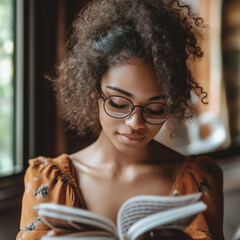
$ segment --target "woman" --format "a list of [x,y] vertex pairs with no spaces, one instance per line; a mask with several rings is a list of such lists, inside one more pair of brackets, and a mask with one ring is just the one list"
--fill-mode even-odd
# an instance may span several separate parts
[[202,48],[198,44],[197,37],[204,26],[202,19],[192,14],[189,6],[181,4],[178,0],[93,0],[79,14],[73,25],[73,33],[67,44],[65,58],[57,70],[57,77],[54,81],[55,90],[62,105],[63,115],[69,126],[77,130],[79,136],[90,132],[97,136],[97,140],[88,147],[70,155],[64,154],[56,158],[38,157],[29,161],[29,167],[25,176],[25,192],[23,197],[21,227],[17,239],[38,239],[50,230],[38,217],[32,207],[43,202],[52,202],[86,209],[102,215],[116,222],[116,215],[120,206],[129,198],[138,195],[171,195],[175,193],[182,195],[202,191],[202,199],[208,206],[207,211],[199,214],[185,231],[192,239],[209,239],[220,240],[224,239],[222,231],[223,212],[222,173],[218,165],[210,158],[194,156],[186,157],[154,141],[153,138],[160,130],[169,117],[183,119],[195,115],[190,106],[190,98],[192,90],[200,97],[203,103],[206,93],[193,78],[189,64],[191,59],[203,57]]

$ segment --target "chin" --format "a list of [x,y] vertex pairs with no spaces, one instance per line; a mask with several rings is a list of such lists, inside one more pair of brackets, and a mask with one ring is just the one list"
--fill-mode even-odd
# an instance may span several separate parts
[[142,147],[143,148],[138,147],[134,147],[122,146],[115,146],[119,152],[124,153],[122,154],[133,155],[138,153],[144,148]]

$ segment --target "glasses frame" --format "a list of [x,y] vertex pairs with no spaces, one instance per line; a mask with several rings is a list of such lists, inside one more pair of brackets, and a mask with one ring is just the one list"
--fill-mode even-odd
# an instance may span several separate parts
[[[129,116],[133,113],[135,108],[137,107],[141,108],[141,116],[144,121],[145,122],[151,125],[158,125],[164,123],[169,118],[170,114],[168,113],[167,117],[162,122],[158,123],[151,123],[145,120],[144,116],[143,115],[143,111],[145,107],[149,105],[154,103],[161,104],[167,106],[166,104],[157,102],[152,102],[147,104],[143,106],[139,105],[134,105],[132,101],[129,99],[125,97],[117,95],[111,95],[105,98],[101,92],[100,98],[103,102],[103,108],[106,114],[111,117],[117,119],[121,119],[125,118]],[[115,117],[109,114],[106,110],[105,104],[107,99],[111,98],[112,97],[119,97],[125,99],[131,103],[132,105],[131,111],[126,115],[122,117]]]

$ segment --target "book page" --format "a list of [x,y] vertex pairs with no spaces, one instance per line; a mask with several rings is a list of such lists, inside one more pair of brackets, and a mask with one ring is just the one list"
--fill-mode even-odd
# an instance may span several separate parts
[[118,222],[118,232],[120,239],[124,239],[127,234],[128,229],[136,222],[141,219],[152,214],[157,213],[161,211],[186,205],[195,202],[200,199],[202,193],[196,193],[180,196],[137,196],[130,199],[125,202],[120,209],[118,215],[117,224]]
[[53,229],[58,230],[62,229],[67,230],[75,231],[88,230],[103,230],[110,233],[115,236],[117,235],[117,229],[114,223],[108,219],[104,217],[99,215],[83,209],[70,207],[53,203],[43,203],[34,207],[38,214],[45,223]]
[[144,233],[153,229],[170,229],[172,228],[177,229],[182,231],[191,223],[198,213],[203,211],[207,209],[207,205],[201,201],[200,202],[189,204],[191,205],[186,205],[166,210],[153,214],[141,219],[132,225],[129,229],[127,233],[127,239],[129,240],[133,240]]

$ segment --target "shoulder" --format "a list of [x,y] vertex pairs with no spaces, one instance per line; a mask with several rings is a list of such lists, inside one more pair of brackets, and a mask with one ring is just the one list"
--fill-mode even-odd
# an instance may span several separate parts
[[68,154],[63,154],[59,156],[54,158],[39,156],[37,157],[29,160],[29,164],[28,168],[26,172],[26,176],[31,175],[39,174],[44,177],[49,179],[54,178],[60,176],[70,177],[70,178],[75,176],[74,168]]
[[205,190],[206,193],[211,189],[218,189],[221,193],[223,184],[223,175],[222,170],[217,162],[211,158],[206,156],[189,156],[185,161],[181,169],[177,179],[176,184],[180,189],[181,187],[181,192],[188,193]]
[[66,173],[71,172],[70,170],[70,166],[68,156],[67,154],[62,154],[62,155],[56,158],[52,158],[40,156],[37,157],[29,160],[29,165],[26,171],[25,178],[25,185],[26,183],[27,182],[33,184],[38,184],[38,185],[43,182],[47,182],[56,181],[56,179],[62,176]]
[[40,156],[29,160],[29,166],[25,174],[25,190],[23,195],[22,204],[21,224],[20,225],[21,230],[18,236],[29,236],[25,239],[39,239],[42,235],[46,234],[46,231],[50,229],[42,221],[38,216],[36,211],[34,210],[34,206],[45,202],[51,202],[68,206],[75,207],[82,207],[83,205],[82,198],[77,187],[74,177],[73,172],[73,168],[70,160],[67,154],[63,154],[60,156],[55,158],[51,158]]
[[[196,192],[202,192],[202,199],[207,205],[207,210],[202,214],[193,222],[189,228],[192,232],[195,228],[200,228],[204,229],[202,224],[206,221],[209,230],[209,234],[212,235],[212,239],[224,239],[222,231],[223,227],[223,174],[222,170],[217,162],[211,158],[206,156],[190,156],[185,162],[182,172],[181,178],[178,183],[179,187],[179,194],[186,194]],[[205,219],[203,222],[203,218]]]
[[195,175],[199,175],[213,177],[218,177],[222,176],[222,170],[219,165],[217,161],[207,156],[191,156],[187,158],[184,164],[183,170],[185,173],[190,172]]
[[[41,156],[29,160],[29,166],[26,172],[24,182],[25,180],[25,195],[33,193],[35,197],[39,199],[43,199],[45,201],[49,201],[58,203],[62,203],[60,197],[66,196],[63,199],[69,198],[70,202],[64,202],[64,204],[69,205],[75,204],[73,200],[76,194],[79,195],[77,190],[77,186],[74,175],[74,169],[69,158],[67,154],[63,154],[58,157],[54,158],[45,157]],[[31,191],[28,190],[31,189]]]
[[189,171],[192,172],[200,174],[215,175],[222,174],[222,170],[217,161],[207,156],[203,156],[191,155],[186,158],[184,162],[181,170],[180,173],[181,174],[183,175],[189,172]]
[[63,154],[58,157],[54,158],[39,156],[35,158],[29,160],[29,165],[28,170],[37,169],[44,169],[48,167],[60,169],[64,169],[64,165],[66,167],[68,164],[69,166],[69,159],[67,154]]

